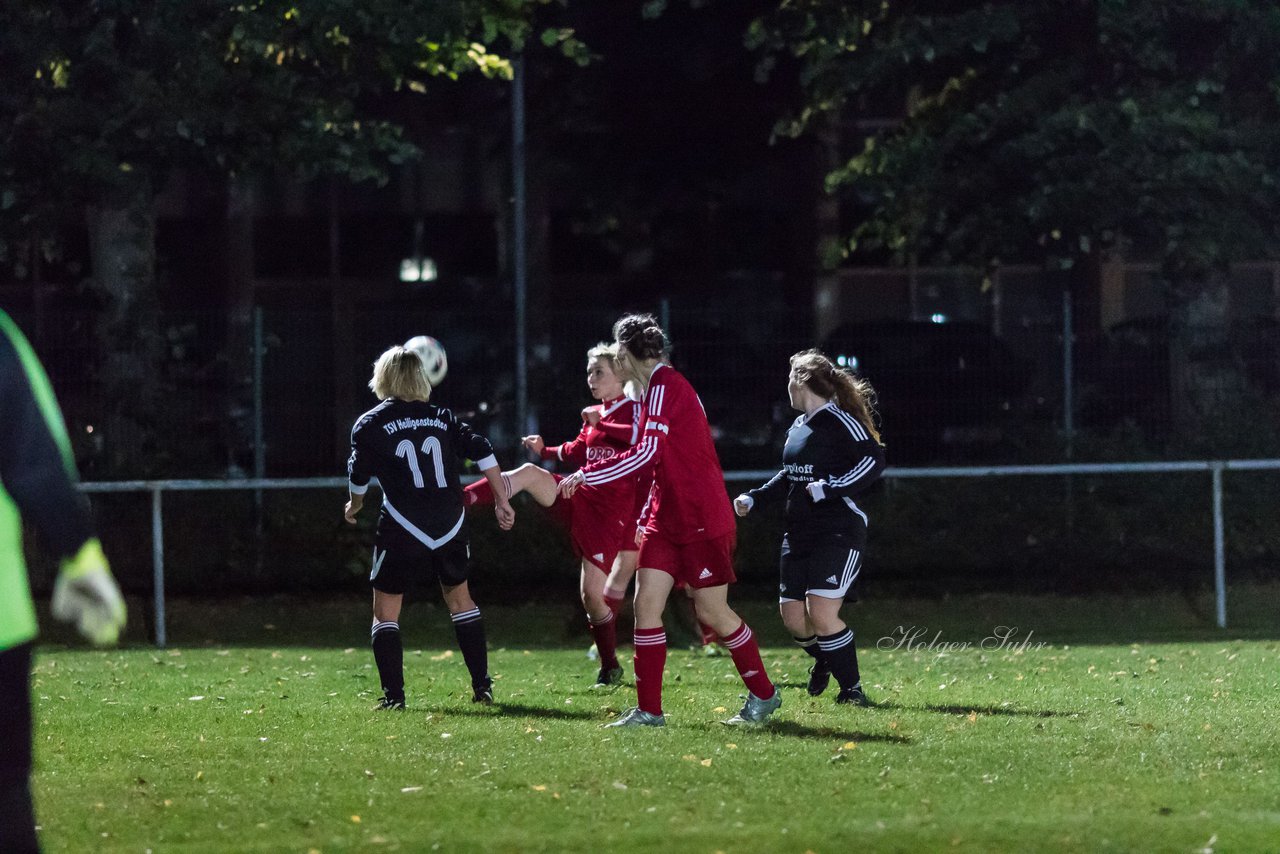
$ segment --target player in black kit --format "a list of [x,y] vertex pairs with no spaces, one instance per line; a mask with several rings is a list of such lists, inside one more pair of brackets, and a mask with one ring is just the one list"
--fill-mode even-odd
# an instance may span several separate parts
[[884,450],[875,424],[874,393],[868,382],[839,368],[815,349],[791,356],[788,392],[791,407],[803,413],[789,429],[783,453],[783,469],[762,486],[738,496],[733,503],[738,516],[746,516],[756,502],[786,495],[785,530],[780,559],[780,610],[784,623],[797,642],[815,659],[807,692],[814,697],[822,694],[834,674],[841,688],[836,703],[870,705],[862,689],[853,632],[840,618],[839,610],[861,570],[867,534],[867,517],[853,499],[879,478],[885,466]]
[[343,516],[353,525],[371,480],[376,477],[383,492],[370,577],[373,594],[372,646],[384,693],[378,708],[402,710],[405,706],[402,645],[398,621],[404,594],[415,576],[435,577],[439,582],[472,683],[474,702],[493,703],[492,682],[488,674],[486,639],[480,611],[472,599],[467,585],[469,552],[458,460],[474,460],[494,489],[496,514],[501,529],[510,530],[516,517],[502,489],[499,466],[488,439],[474,431],[449,410],[429,403],[431,387],[417,354],[396,345],[378,357],[369,386],[382,403],[360,417],[352,428],[348,467],[350,495]]

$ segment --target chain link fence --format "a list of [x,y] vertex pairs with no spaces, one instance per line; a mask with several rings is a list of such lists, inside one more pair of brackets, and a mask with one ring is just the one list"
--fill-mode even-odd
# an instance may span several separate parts
[[[580,408],[590,402],[585,384],[585,352],[611,336],[611,323],[625,310],[653,311],[671,333],[673,363],[688,375],[704,401],[726,469],[772,466],[793,415],[785,399],[787,356],[814,345],[868,377],[876,387],[891,463],[903,465],[1009,463],[1181,456],[1280,456],[1280,432],[1272,422],[1280,392],[1280,325],[1275,318],[1275,268],[1245,265],[1233,279],[1223,322],[1202,328],[1177,328],[1163,309],[1154,271],[1137,265],[1124,268],[1118,286],[1067,304],[1059,281],[1034,268],[1007,268],[985,283],[955,270],[849,270],[815,304],[795,299],[780,280],[720,280],[701,289],[687,282],[674,297],[648,296],[645,288],[606,287],[606,283],[550,283],[547,292],[597,296],[532,303],[528,318],[528,423],[517,423],[514,311],[498,287],[490,303],[470,298],[461,308],[433,293],[363,301],[358,281],[259,288],[257,319],[214,310],[162,310],[156,333],[162,343],[160,364],[138,382],[154,388],[145,411],[128,411],[102,381],[105,356],[96,344],[94,308],[8,289],[0,295],[44,359],[67,416],[85,479],[135,477],[330,476],[341,472],[350,423],[375,402],[366,387],[372,363],[384,348],[420,333],[439,337],[449,354],[450,371],[436,395],[482,429],[510,457],[527,431],[559,441],[576,433]],[[1179,360],[1195,362],[1195,386],[1238,435],[1210,435],[1194,448],[1170,445],[1188,378]]]
[[[727,282],[664,299],[641,288],[532,306],[528,319],[529,421],[517,424],[513,309],[500,294],[483,311],[413,294],[395,302],[358,299],[359,282],[261,292],[257,312],[234,319],[223,311],[168,309],[160,315],[161,361],[146,381],[155,386],[154,407],[126,413],[104,385],[94,309],[6,290],[0,296],[44,360],[63,406],[84,480],[342,476],[350,424],[376,402],[366,385],[376,355],[416,334],[432,334],[445,344],[451,367],[437,397],[491,437],[505,467],[524,461],[518,437],[535,430],[554,443],[575,436],[586,403],[585,355],[624,310],[653,311],[672,335],[672,362],[689,376],[703,399],[726,471],[775,468],[792,413],[785,396],[788,355],[815,346],[867,375],[876,386],[892,466],[1013,464],[1096,460],[1280,458],[1275,402],[1280,394],[1280,339],[1267,296],[1275,282],[1268,267],[1246,270],[1220,327],[1178,331],[1156,307],[1150,269],[1127,269],[1123,304],[1065,303],[1060,285],[1036,270],[1010,270],[988,287],[950,270],[847,273],[838,305],[797,304],[782,282]],[[985,587],[1089,591],[1119,585],[1192,587],[1202,584],[1210,528],[1202,489],[1184,491],[1182,475],[1044,477],[1027,481],[948,479],[886,484],[865,502],[873,517],[877,582],[899,591],[933,593]],[[348,589],[365,574],[370,532],[340,523],[341,489],[328,490],[181,494],[165,499],[166,547],[175,594]],[[528,591],[531,559],[544,572],[532,586],[574,583],[565,545],[531,506],[519,535],[503,538],[477,525],[476,551],[496,588]],[[1280,543],[1272,518],[1278,482],[1273,472],[1231,476],[1227,498],[1228,562],[1235,572],[1271,579]],[[93,502],[123,582],[136,592],[149,589],[151,557],[148,504],[138,495],[96,495]],[[1213,371],[1200,379],[1222,399],[1223,431],[1180,446],[1169,440],[1176,420],[1176,348],[1190,346]],[[744,582],[766,596],[772,582],[779,520],[764,516],[742,530],[739,552]],[[124,446],[141,447],[144,466],[122,465]],[[37,561],[36,586],[53,578]]]

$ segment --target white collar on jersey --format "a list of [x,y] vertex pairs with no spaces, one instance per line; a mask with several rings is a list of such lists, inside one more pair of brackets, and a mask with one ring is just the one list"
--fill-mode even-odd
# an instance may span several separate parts
[[814,412],[809,414],[802,414],[798,422],[802,424],[806,423],[823,410],[830,408],[835,408],[836,405],[834,401],[827,401],[826,403],[814,410]]
[[607,400],[601,402],[601,417],[607,416],[619,408],[623,403],[631,401],[625,394],[611,401]]

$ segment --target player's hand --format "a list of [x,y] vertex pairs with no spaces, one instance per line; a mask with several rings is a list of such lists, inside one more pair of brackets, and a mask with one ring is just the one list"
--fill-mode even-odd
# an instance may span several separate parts
[[545,443],[542,436],[537,434],[528,436],[522,438],[522,445],[527,449],[540,457],[545,447]]
[[344,507],[344,517],[347,523],[354,525],[356,522],[356,517],[363,505],[363,499],[352,496],[346,503]]
[[514,524],[515,518],[515,512],[509,502],[504,497],[499,500],[495,499],[495,513],[500,529],[504,531],[511,530]]
[[733,504],[734,510],[737,516],[742,517],[746,517],[753,507],[754,501],[751,497],[745,494],[741,494],[734,499]]
[[585,481],[585,477],[580,470],[579,470],[561,480],[557,487],[558,492],[560,496],[567,499],[571,498],[576,491]]
[[640,526],[638,525],[635,532],[634,541],[635,545],[638,547],[642,545],[644,540],[646,530],[644,526]]
[[110,571],[109,566],[98,539],[94,538],[88,541],[72,559],[63,562],[55,587],[52,602],[52,613],[57,619],[75,623],[78,631],[96,645],[115,644],[126,621],[126,609],[124,601]]
[[592,426],[597,425],[600,421],[602,416],[600,407],[594,406],[584,407],[581,414],[584,422]]
[[824,498],[824,489],[826,485],[825,481],[818,480],[806,484],[805,489],[812,502],[818,502]]

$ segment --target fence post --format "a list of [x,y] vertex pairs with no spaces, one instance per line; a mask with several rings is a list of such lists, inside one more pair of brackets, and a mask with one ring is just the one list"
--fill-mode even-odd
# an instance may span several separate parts
[[165,605],[163,547],[162,504],[162,491],[160,487],[153,487],[152,492],[153,579],[155,626],[155,643],[158,648],[164,648],[166,644]]
[[[265,350],[264,339],[264,321],[262,306],[255,306],[253,312],[253,368],[252,372],[253,392],[253,444],[254,478],[260,480],[265,479],[264,391],[263,386],[263,362]],[[254,493],[257,531],[261,535],[263,494],[260,487]]]
[[1225,549],[1225,530],[1223,508],[1223,481],[1224,463],[1214,461],[1211,465],[1212,479],[1213,527],[1214,537],[1214,571],[1217,624],[1219,628],[1226,628]]

